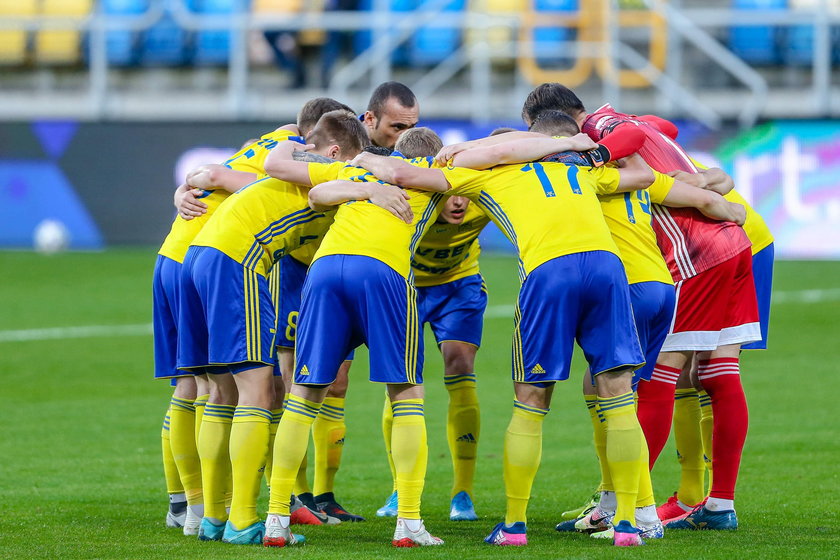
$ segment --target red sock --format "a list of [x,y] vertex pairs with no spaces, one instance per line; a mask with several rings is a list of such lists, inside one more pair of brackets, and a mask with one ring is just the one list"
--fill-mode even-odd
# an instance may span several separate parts
[[748,409],[739,373],[739,358],[716,358],[709,360],[700,360],[698,370],[698,376],[703,387],[710,397],[714,417],[712,443],[713,483],[709,497],[733,500],[742,451],[746,438],[748,426]]
[[640,382],[637,390],[638,400],[637,415],[646,439],[649,450],[649,468],[652,468],[669,438],[673,416],[676,383],[682,371],[677,368],[656,364],[650,381]]

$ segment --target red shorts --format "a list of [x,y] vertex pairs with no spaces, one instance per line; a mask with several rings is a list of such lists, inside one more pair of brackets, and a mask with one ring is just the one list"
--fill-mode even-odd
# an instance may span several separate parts
[[742,344],[761,340],[760,326],[755,288],[752,276],[752,258],[750,249],[746,249],[737,255],[695,276],[676,284],[676,305],[674,319],[661,351],[692,351],[713,350],[723,345]]

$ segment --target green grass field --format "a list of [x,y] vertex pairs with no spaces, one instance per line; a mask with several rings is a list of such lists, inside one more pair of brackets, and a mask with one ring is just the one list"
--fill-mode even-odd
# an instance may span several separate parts
[[[529,546],[524,549],[495,549],[480,541],[503,515],[504,497],[501,474],[502,436],[511,412],[510,352],[511,306],[518,288],[514,260],[484,256],[481,264],[491,292],[484,342],[477,361],[483,425],[475,497],[480,522],[449,523],[448,505],[451,470],[445,438],[445,392],[441,384],[441,360],[427,336],[426,376],[430,460],[423,505],[427,526],[447,543],[441,548],[407,551],[390,548],[393,521],[377,519],[373,514],[390,492],[390,479],[379,428],[383,389],[367,382],[366,351],[357,352],[347,404],[348,437],[336,491],[345,507],[368,517],[368,523],[305,529],[309,545],[296,549],[268,549],[198,542],[162,526],[167,506],[160,456],[160,426],[171,392],[166,385],[152,380],[152,338],[144,325],[150,324],[153,249],[50,256],[0,251],[0,377],[2,381],[0,459],[0,558],[304,558],[320,559],[416,557],[431,558],[588,558],[622,556],[628,558],[827,558],[840,556],[840,508],[836,499],[840,483],[838,434],[832,411],[840,388],[837,366],[840,361],[840,263],[782,262],[777,267],[770,351],[746,353],[741,364],[751,411],[751,424],[738,490],[739,531],[727,534],[669,532],[664,539],[639,549],[619,550],[581,535],[561,535],[553,530],[560,511],[576,505],[592,492],[598,477],[587,413],[580,400],[580,375],[558,388],[545,427],[543,458],[529,512]],[[654,486],[660,502],[676,489],[678,471],[672,444],[668,445],[654,472]],[[65,338],[79,331],[10,332],[85,326],[114,326],[76,338]],[[584,369],[578,357],[575,371]]]

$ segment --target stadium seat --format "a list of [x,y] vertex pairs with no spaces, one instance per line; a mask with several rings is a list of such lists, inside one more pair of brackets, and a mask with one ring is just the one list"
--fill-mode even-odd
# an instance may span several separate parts
[[[39,63],[46,64],[74,64],[80,61],[82,32],[75,29],[65,28],[63,29],[42,29],[36,33],[34,45],[35,60]],[[91,13],[93,6],[92,0],[42,0],[41,4],[40,15],[48,17],[61,17],[80,21]]]
[[[229,59],[232,30],[214,29],[213,30],[197,31],[195,37],[193,62],[197,65],[218,66],[227,64]],[[247,3],[234,0],[192,0],[192,9],[200,15],[227,15],[234,14],[239,6]]]
[[[789,65],[796,66],[808,66],[812,64],[813,60],[815,29],[812,25],[790,26],[785,29],[782,52],[784,62]],[[808,11],[812,12],[820,9],[819,3],[814,0],[791,0],[791,10]],[[831,58],[836,62],[840,56],[840,46],[837,41],[838,37],[838,28],[833,28],[830,32],[830,42]],[[840,0],[828,0],[827,4],[829,11],[840,14]]]
[[[26,61],[27,47],[27,32],[24,30],[0,29],[0,65],[21,65]],[[37,11],[37,4],[36,0],[19,0],[12,2],[0,2],[0,18],[8,16],[35,16]]]
[[173,7],[172,2],[179,0],[163,0],[164,13],[159,20],[143,33],[141,62],[148,66],[178,66],[186,64],[189,60],[188,45],[188,32],[180,27],[174,19],[171,12]]
[[[775,65],[781,62],[779,43],[780,30],[773,26],[733,26],[729,33],[729,48],[738,56],[748,63],[759,65]],[[731,8],[741,11],[771,10],[775,11],[788,9],[787,0],[733,0]]]
[[[541,66],[556,66],[570,59],[561,55],[563,51],[562,42],[574,39],[575,32],[567,27],[552,25],[541,27],[535,27],[533,31],[534,51],[536,59]],[[534,10],[537,14],[537,22],[540,18],[540,13],[551,14],[573,13],[579,10],[578,0],[534,0]]]
[[[450,56],[459,48],[461,41],[461,30],[454,27],[449,28],[439,27],[422,27],[413,34],[409,48],[409,58],[412,65],[417,66],[433,65],[438,64]],[[450,0],[443,9],[446,12],[460,12],[463,16],[465,12],[466,4],[465,0]]]
[[[365,51],[371,47],[372,43],[372,31],[358,31],[353,38],[354,51],[357,55]],[[392,51],[392,63],[397,65],[404,66],[409,64],[409,50],[408,41],[405,41]],[[390,0],[390,10],[393,12],[409,12],[414,10],[418,4],[418,0]],[[373,11],[374,0],[360,0],[359,5],[359,10],[369,11]],[[403,16],[394,15],[393,18],[397,19]]]
[[[129,66],[136,65],[139,61],[140,54],[139,41],[140,37],[138,32],[130,30],[108,30],[106,34],[107,57],[109,64],[116,66]],[[149,0],[100,0],[101,9],[104,14],[116,16],[130,16],[143,14],[150,8]]]
[[[523,13],[530,9],[530,0],[470,0],[468,10],[473,13],[495,15]],[[500,57],[492,59],[495,64],[513,65],[516,53],[509,48],[509,43],[517,39],[515,32],[506,26],[490,27],[485,35],[491,50],[508,52],[510,56]],[[469,30],[466,35],[466,43],[475,44],[481,36],[482,32]]]

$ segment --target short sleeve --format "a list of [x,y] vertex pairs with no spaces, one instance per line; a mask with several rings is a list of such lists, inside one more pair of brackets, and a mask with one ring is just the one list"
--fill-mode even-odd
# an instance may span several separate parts
[[604,166],[597,168],[589,168],[588,171],[595,180],[595,190],[598,195],[605,195],[615,193],[619,187],[620,179],[620,174],[619,170],[613,167]]
[[647,188],[652,203],[661,204],[670,192],[674,184],[675,180],[674,178],[654,170],[655,181]]
[[309,163],[308,166],[309,175],[311,184],[314,186],[330,181],[335,180],[339,177],[339,174],[346,164],[342,162],[334,162],[329,164],[321,163]]
[[469,197],[477,196],[486,182],[489,172],[460,167],[446,167],[441,169],[451,188],[448,194]]

